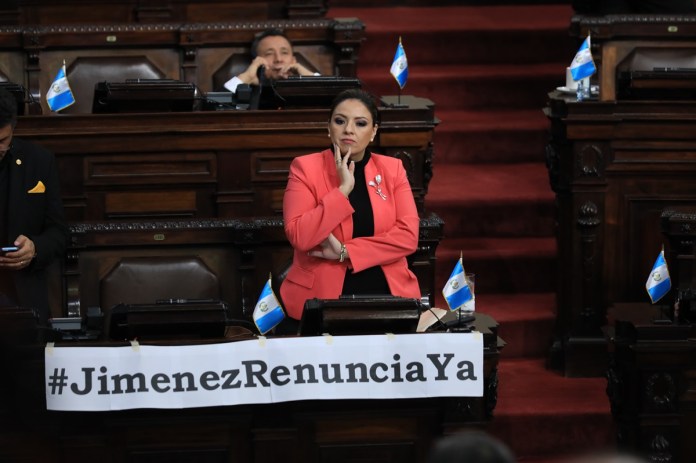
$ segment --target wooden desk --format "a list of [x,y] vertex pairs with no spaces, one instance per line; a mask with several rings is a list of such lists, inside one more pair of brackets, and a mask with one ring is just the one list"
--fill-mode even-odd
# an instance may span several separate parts
[[[356,77],[358,52],[364,37],[364,24],[356,18],[335,18],[245,20],[241,17],[230,21],[223,16],[203,22],[187,22],[183,19],[147,24],[129,22],[117,23],[115,10],[108,24],[85,24],[73,22],[40,26],[0,26],[0,81],[10,81],[24,86],[35,102],[26,113],[51,115],[45,96],[61,66],[65,63],[67,75],[76,103],[62,111],[61,115],[92,113],[94,86],[100,82],[123,82],[129,79],[174,79],[192,83],[202,92],[221,91],[225,82],[246,69],[252,59],[249,48],[256,34],[270,28],[281,28],[292,42],[296,59],[308,68],[325,76],[338,75],[348,77]],[[77,14],[73,9],[64,8],[71,14]],[[108,7],[116,6],[111,2]]]
[[690,463],[696,459],[696,385],[695,381],[696,361],[695,325],[657,324],[654,320],[664,320],[664,316],[659,310],[647,304],[616,304],[609,313],[615,322],[608,390],[612,412],[618,426],[618,443],[622,449],[639,452],[649,461],[657,461],[669,463]]
[[[423,462],[433,441],[439,436],[467,428],[484,428],[489,423],[497,398],[497,370],[500,342],[495,321],[484,314],[477,314],[476,324],[484,336],[484,398],[432,398],[424,399],[303,401],[274,404],[171,410],[153,410],[143,409],[118,412],[46,412],[45,407],[45,387],[43,369],[44,339],[30,330],[14,342],[9,355],[18,374],[0,384],[4,399],[0,404],[0,460],[17,462],[28,461],[62,462],[67,460],[77,463],[100,461],[111,463],[130,462],[253,462],[257,463],[282,461],[291,463],[332,461],[343,462],[375,461]],[[18,313],[0,311],[0,328],[27,324]]]
[[[222,280],[222,297],[248,317],[269,272],[276,272],[291,253],[282,229],[282,202],[290,164],[293,157],[326,149],[328,110],[284,110],[280,111],[225,111],[178,113],[42,116],[21,117],[15,134],[44,145],[56,154],[66,215],[73,228],[73,239],[62,276],[54,275],[52,312],[55,316],[84,314],[86,307],[100,305],[99,282],[124,257],[200,255]],[[442,220],[424,212],[424,201],[432,175],[433,131],[437,123],[432,101],[404,95],[405,107],[390,107],[396,97],[385,97],[380,112],[382,122],[372,150],[402,159],[422,218],[418,250],[411,259],[412,267],[432,305],[435,292],[435,250],[442,236]],[[223,266],[216,252],[228,257]]]
[[[327,131],[328,109],[316,110],[238,111],[138,114],[35,116],[21,116],[14,134],[41,144],[56,154],[66,215],[71,222],[110,220],[206,218],[211,217],[226,218],[280,215],[290,162],[296,156],[320,151],[328,147]],[[433,132],[437,122],[432,101],[405,95],[401,100],[408,105],[403,108],[388,107],[396,97],[385,97],[380,112],[382,123],[371,150],[402,159],[409,178],[419,211],[423,214],[425,197],[432,174]]]
[[602,375],[606,365],[606,343],[602,332],[607,308],[617,302],[644,302],[649,300],[644,285],[663,243],[659,220],[663,209],[692,210],[696,209],[696,158],[696,104],[691,101],[589,101],[579,103],[554,91],[545,110],[550,121],[551,139],[546,150],[551,186],[556,194],[558,225],[558,310],[552,360],[557,366],[564,366],[567,375]]
[[[684,323],[696,324],[696,212],[692,210],[681,212],[669,209],[662,212],[661,229],[667,240],[665,254],[665,258],[668,264],[672,286],[670,293],[665,298],[670,308],[672,319]],[[675,314],[674,301],[679,301],[678,307]]]
[[[696,67],[696,62],[693,57],[696,49],[696,16],[692,15],[628,14],[596,16],[575,15],[571,21],[570,32],[580,40],[591,34],[593,56],[598,68],[598,73],[592,80],[600,86],[600,100],[607,101],[617,100],[616,73],[623,66],[633,66],[633,69],[650,70],[654,67]],[[643,57],[635,56],[636,52],[643,53]]]
[[661,218],[661,230],[666,238],[665,257],[669,266],[672,288],[664,298],[664,306],[656,307],[646,303],[617,303],[610,309],[609,320],[613,322],[608,394],[611,400],[612,412],[619,428],[619,444],[626,449],[641,453],[650,461],[677,463],[693,462],[696,458],[696,443],[693,438],[696,431],[696,309],[694,291],[696,287],[696,249],[694,245],[696,214],[665,210]]
[[[104,222],[76,223],[71,226],[72,242],[67,252],[64,268],[60,275],[53,275],[55,292],[51,300],[56,304],[52,309],[53,316],[85,316],[88,307],[100,307],[106,311],[119,302],[134,303],[154,303],[157,299],[178,298],[202,298],[187,292],[188,281],[181,281],[167,272],[173,281],[162,282],[164,273],[158,273],[158,268],[169,271],[180,262],[190,262],[187,273],[190,278],[203,272],[219,286],[219,293],[207,296],[226,301],[232,307],[235,317],[249,321],[260,292],[270,273],[276,278],[293,254],[284,232],[282,217],[256,217],[252,218],[138,222]],[[443,221],[436,215],[421,219],[418,250],[407,259],[421,286],[421,293],[433,306],[435,293],[435,253],[443,234]],[[144,284],[137,295],[124,292],[129,299],[119,299],[109,293],[105,283],[114,270],[129,262],[136,262],[147,259],[148,265],[140,281],[158,277],[157,291]],[[123,290],[115,290],[120,294],[124,294]]]

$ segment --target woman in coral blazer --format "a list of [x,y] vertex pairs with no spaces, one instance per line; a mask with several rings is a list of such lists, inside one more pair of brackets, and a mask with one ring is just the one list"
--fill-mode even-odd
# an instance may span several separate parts
[[347,90],[338,95],[332,106],[328,130],[334,148],[296,158],[292,163],[283,204],[285,232],[294,250],[293,262],[280,289],[280,294],[288,314],[292,319],[300,320],[306,299],[336,299],[342,294],[383,294],[420,299],[418,278],[409,270],[406,257],[416,250],[418,242],[419,219],[412,192],[402,162],[396,158],[370,153],[367,147],[378,131],[378,112],[372,96],[360,90]]

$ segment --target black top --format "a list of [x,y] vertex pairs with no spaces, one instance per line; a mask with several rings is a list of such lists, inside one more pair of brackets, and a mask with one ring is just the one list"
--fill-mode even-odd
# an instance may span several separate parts
[[[369,161],[371,156],[370,152],[366,150],[363,160],[355,163],[355,185],[348,198],[350,203],[354,210],[353,216],[353,238],[369,236],[374,236],[374,223],[373,212],[370,200],[368,187],[365,176],[365,167]],[[390,294],[387,281],[381,266],[374,266],[355,273],[349,268],[346,273],[342,294],[346,295],[359,294]]]

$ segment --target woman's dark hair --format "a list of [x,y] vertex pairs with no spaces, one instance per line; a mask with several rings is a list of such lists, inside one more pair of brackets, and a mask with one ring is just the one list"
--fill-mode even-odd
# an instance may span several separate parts
[[334,114],[336,107],[346,100],[354,99],[362,102],[371,114],[374,125],[379,125],[379,113],[374,96],[364,90],[356,89],[349,89],[343,91],[336,96],[333,101],[330,110],[330,117]]
[[0,127],[4,127],[8,125],[15,126],[17,119],[17,102],[14,95],[10,92],[3,88],[0,88]]

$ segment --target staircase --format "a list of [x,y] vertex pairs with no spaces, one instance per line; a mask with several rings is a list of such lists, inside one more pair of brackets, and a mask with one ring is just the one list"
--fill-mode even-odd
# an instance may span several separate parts
[[[409,62],[409,78],[403,94],[429,98],[435,103],[435,114],[441,121],[434,134],[434,173],[425,204],[428,213],[434,212],[445,221],[445,236],[437,251],[436,286],[444,285],[461,251],[466,271],[476,273],[477,310],[492,315],[500,323],[499,334],[506,342],[499,369],[499,400],[489,431],[509,444],[521,462],[554,463],[573,453],[602,446],[613,447],[614,433],[603,378],[567,378],[545,367],[555,315],[555,274],[557,254],[554,233],[554,195],[550,188],[544,158],[548,122],[542,111],[548,92],[564,83],[564,72],[578,48],[567,32],[572,14],[571,6],[552,4],[518,5],[417,7],[332,7],[327,17],[358,17],[365,23],[367,39],[361,48],[357,73],[365,89],[376,95],[396,95],[399,87],[388,73],[400,35]],[[436,307],[446,306],[440,294],[436,295]]]

